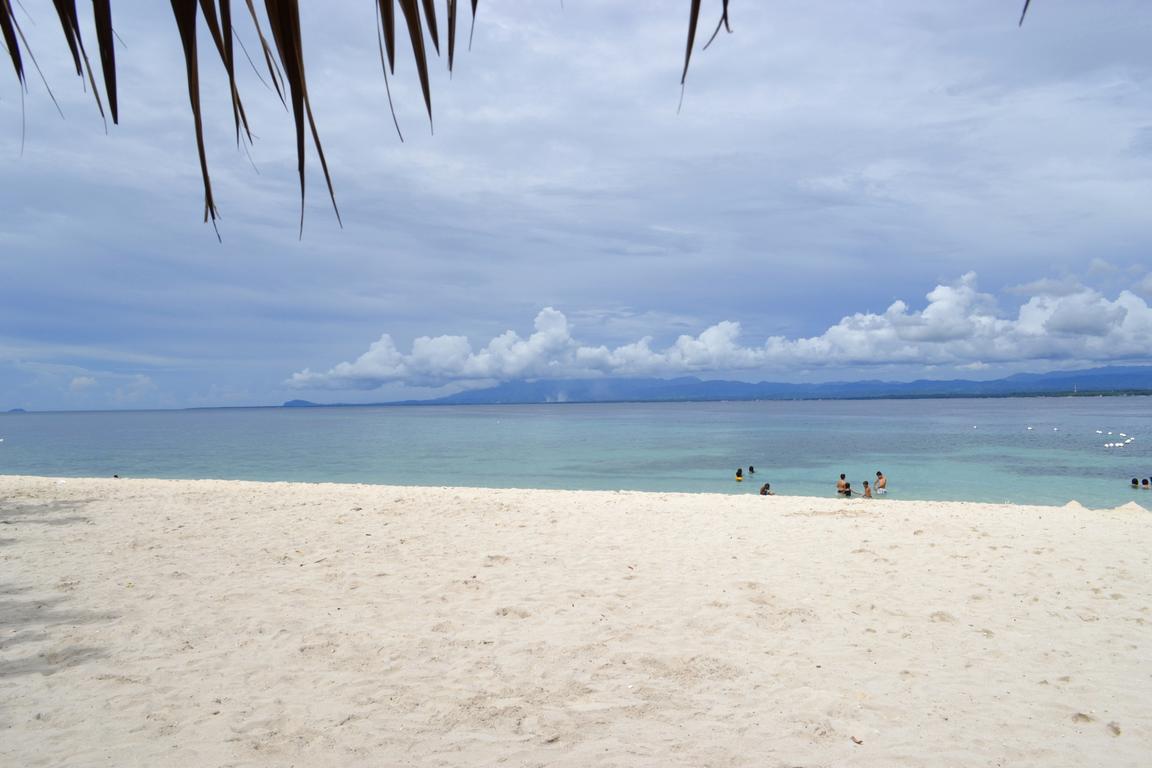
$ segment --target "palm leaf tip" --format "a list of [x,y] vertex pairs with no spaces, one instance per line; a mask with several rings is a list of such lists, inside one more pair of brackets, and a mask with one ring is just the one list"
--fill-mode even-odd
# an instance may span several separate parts
[[424,99],[430,122],[432,118],[431,96],[426,51],[423,40],[420,11],[415,0],[398,0],[401,11],[404,15]]
[[264,0],[269,24],[288,88],[296,130],[298,165],[301,195],[300,228],[302,237],[304,210],[305,180],[305,119],[309,127],[338,221],[340,216],[334,195],[334,189],[314,118],[311,109],[306,80],[299,10],[296,0]]
[[13,68],[22,86],[25,84],[24,68],[17,36],[18,24],[14,16],[12,7],[9,0],[0,0],[0,31],[12,62]]
[[206,157],[201,106],[199,90],[196,26],[198,11],[197,0],[170,0],[184,51],[190,104],[193,114],[195,132],[203,182],[205,199],[204,221],[212,220],[214,226],[219,215],[214,202]]
[[435,50],[438,56],[440,51],[437,21],[434,3],[434,0],[422,0],[426,21],[431,39]]
[[690,11],[689,26],[683,70],[682,72],[681,85],[685,84],[690,62],[691,55],[694,44],[701,8],[701,0],[692,0],[690,7]]
[[93,11],[106,94],[113,123],[118,125],[118,100],[114,44],[114,31],[111,15],[110,0],[93,0]]
[[448,44],[448,67],[450,73],[453,70],[457,15],[457,0],[446,0],[447,6]]

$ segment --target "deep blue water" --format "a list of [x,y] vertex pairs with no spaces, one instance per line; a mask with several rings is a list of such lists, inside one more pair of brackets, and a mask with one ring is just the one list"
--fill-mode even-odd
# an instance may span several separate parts
[[[835,478],[843,471],[857,488],[879,469],[889,477],[892,498],[1063,504],[1073,498],[1089,506],[1114,506],[1134,499],[1152,508],[1152,491],[1131,491],[1130,478],[1152,476],[1152,397],[934,400],[823,401],[331,408],[0,414],[0,473],[60,476],[106,476],[352,482],[389,484],[754,493],[765,480],[781,494],[832,496]],[[758,471],[743,483],[733,482],[734,469],[752,464]],[[1122,448],[1106,448],[1104,443],[1125,441],[1120,432],[1135,439]]]

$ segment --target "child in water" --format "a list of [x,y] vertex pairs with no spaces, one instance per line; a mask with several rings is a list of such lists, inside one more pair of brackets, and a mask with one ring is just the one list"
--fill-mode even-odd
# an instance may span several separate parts
[[735,480],[740,483],[743,479],[743,468],[737,468],[735,475]]
[[770,490],[770,483],[764,483],[760,490],[760,495],[764,496],[773,495],[775,494]]
[[869,484],[869,481],[865,480],[863,483],[863,489],[862,496],[865,498],[873,498],[872,490]]

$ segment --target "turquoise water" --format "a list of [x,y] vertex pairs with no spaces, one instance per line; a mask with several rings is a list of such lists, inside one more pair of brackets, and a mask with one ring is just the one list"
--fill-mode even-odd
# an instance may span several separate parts
[[[832,496],[836,477],[844,471],[857,489],[879,469],[889,477],[892,498],[1063,504],[1073,498],[1089,506],[1114,506],[1134,499],[1152,508],[1152,491],[1131,491],[1130,477],[1152,477],[1152,397],[525,405],[1,414],[0,473],[60,476],[104,476],[352,482],[412,485],[650,490],[754,494],[766,480],[781,494]],[[739,485],[732,479],[737,466],[755,465],[757,473]],[[1120,431],[1136,439],[1121,449],[1104,447],[1105,442],[1121,442]]]

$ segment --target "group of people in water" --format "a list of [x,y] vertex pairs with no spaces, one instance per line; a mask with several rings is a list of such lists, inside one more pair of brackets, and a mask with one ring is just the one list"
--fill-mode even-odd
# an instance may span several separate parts
[[[876,478],[873,486],[867,480],[863,481],[863,490],[858,492],[853,489],[850,482],[846,478],[846,474],[841,473],[836,484],[836,491],[838,495],[848,497],[859,495],[864,498],[872,498],[876,495],[882,495],[887,494],[887,477],[880,471],[875,471]],[[770,483],[765,482],[758,493],[763,496],[775,495],[771,488]],[[736,482],[743,482],[745,475],[743,467],[736,469],[735,478]],[[755,474],[755,466],[749,465],[747,474],[750,476]],[[1148,488],[1149,480],[1144,480],[1144,487]],[[1133,487],[1137,487],[1137,480],[1133,479]]]
[[[759,494],[763,496],[772,495],[776,495],[771,490],[770,483],[765,482],[760,489]],[[744,481],[744,471],[742,467],[736,470],[735,479],[738,483]],[[748,475],[751,475],[755,474],[755,469],[753,465],[749,465],[748,470]]]
[[1148,477],[1141,480],[1137,478],[1131,478],[1131,488],[1135,489],[1139,488],[1145,490],[1149,490],[1152,486]]
[[873,498],[874,495],[883,495],[887,493],[887,478],[881,471],[877,471],[874,485],[870,485],[868,480],[863,480],[863,490],[859,492],[853,489],[845,474],[841,473],[836,484],[836,493],[845,497],[850,497],[857,494],[865,498]]

